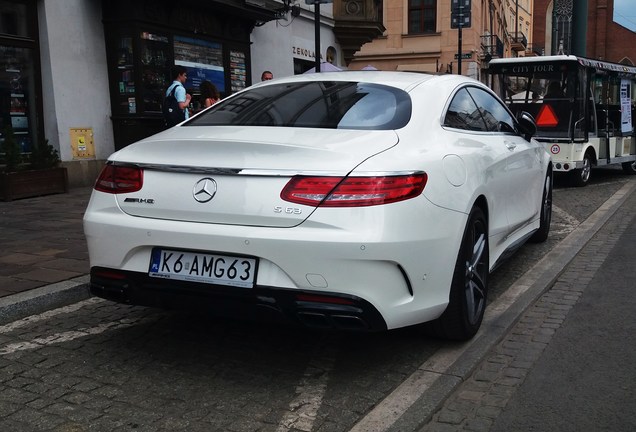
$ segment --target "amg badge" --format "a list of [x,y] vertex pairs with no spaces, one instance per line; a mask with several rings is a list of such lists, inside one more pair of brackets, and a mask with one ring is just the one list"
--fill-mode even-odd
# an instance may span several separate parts
[[154,204],[156,200],[152,199],[148,198],[149,199],[143,198],[132,198],[128,197],[130,198],[125,198],[124,202],[144,203],[147,204]]

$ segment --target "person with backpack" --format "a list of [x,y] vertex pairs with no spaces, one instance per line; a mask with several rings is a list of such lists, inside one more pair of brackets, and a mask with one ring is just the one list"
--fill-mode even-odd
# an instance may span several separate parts
[[187,93],[183,84],[187,81],[187,70],[184,66],[176,65],[173,70],[173,82],[166,90],[163,110],[166,126],[171,127],[181,122],[189,117],[189,112],[187,108],[190,104],[191,100],[191,95]]

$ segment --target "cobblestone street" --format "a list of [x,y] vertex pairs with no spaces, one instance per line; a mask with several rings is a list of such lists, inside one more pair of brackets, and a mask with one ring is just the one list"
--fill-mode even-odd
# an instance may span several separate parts
[[[369,335],[312,332],[285,325],[267,325],[213,319],[202,315],[127,306],[93,298],[34,313],[24,319],[4,321],[0,329],[0,431],[211,431],[313,432],[440,430],[490,430],[502,418],[529,374],[536,367],[607,256],[633,219],[633,207],[622,208],[606,223],[592,216],[607,206],[606,199],[633,186],[633,179],[610,170],[594,184],[579,190],[557,185],[554,198],[557,209],[548,243],[525,246],[491,276],[490,310],[484,335],[466,344],[451,344],[423,337],[416,329]],[[547,291],[489,353],[488,346],[505,327],[497,327],[494,316],[513,316],[519,309],[506,312],[514,295],[533,283],[541,284],[541,275],[528,272],[546,256],[577,250],[588,241],[583,233],[603,227],[563,272],[551,290]],[[29,251],[27,245],[15,248],[24,232],[17,220],[27,221],[39,214],[34,209],[65,198],[71,221],[86,202],[85,193],[35,199],[23,207],[25,202],[12,202],[2,208],[3,235],[13,246],[0,252],[5,261]],[[410,395],[403,390],[429,364],[440,365],[434,376],[443,384],[412,388]],[[21,278],[39,264],[36,259],[9,266],[8,278]],[[82,257],[83,238],[65,235],[66,224],[56,234]],[[475,360],[484,349],[483,363],[462,363],[463,351]],[[550,265],[570,262],[566,256]],[[23,236],[24,241],[37,241],[36,236]],[[66,219],[61,208],[54,218]],[[430,400],[447,399],[441,406]],[[396,407],[390,415],[383,409]],[[428,415],[433,422],[424,427]],[[16,293],[4,297],[11,301]],[[32,257],[41,249],[33,248]]]

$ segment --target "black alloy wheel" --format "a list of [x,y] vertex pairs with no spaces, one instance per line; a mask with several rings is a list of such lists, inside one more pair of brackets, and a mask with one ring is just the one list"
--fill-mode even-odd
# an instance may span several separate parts
[[552,200],[553,178],[551,167],[549,169],[545,178],[540,213],[540,228],[534,233],[530,239],[531,242],[536,243],[540,243],[547,240],[550,228],[552,212]]
[[469,216],[467,225],[465,229],[458,257],[456,263],[450,291],[449,303],[444,313],[436,320],[426,325],[428,332],[437,337],[455,340],[468,340],[476,334],[482,322],[486,305],[488,287],[489,261],[487,222],[483,212],[479,207],[473,207]]

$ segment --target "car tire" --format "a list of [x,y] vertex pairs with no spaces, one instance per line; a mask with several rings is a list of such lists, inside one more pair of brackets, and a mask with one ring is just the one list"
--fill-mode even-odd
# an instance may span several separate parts
[[572,175],[571,179],[574,186],[581,187],[585,186],[588,184],[591,174],[592,160],[589,154],[590,153],[586,153],[583,159],[583,167],[579,169],[572,171]]
[[546,242],[549,233],[552,214],[552,199],[553,177],[551,168],[549,168],[545,178],[540,213],[540,228],[530,237],[529,241],[535,243]]
[[626,162],[622,163],[622,167],[624,172],[631,175],[636,175],[636,161],[632,161],[634,162]]
[[443,314],[438,319],[426,324],[427,333],[435,337],[453,340],[467,340],[473,337],[479,328],[483,319],[486,303],[489,268],[488,236],[487,223],[484,213],[479,207],[472,207],[464,233],[455,267],[449,295],[449,303]]

